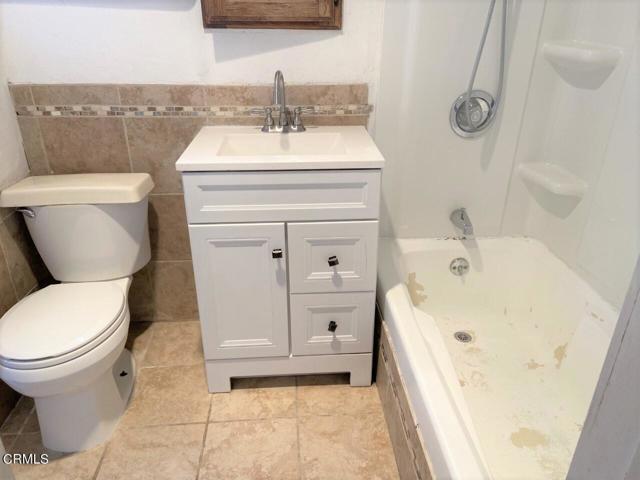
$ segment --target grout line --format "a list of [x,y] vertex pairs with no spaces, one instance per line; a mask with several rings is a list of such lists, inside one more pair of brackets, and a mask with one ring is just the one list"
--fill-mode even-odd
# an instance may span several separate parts
[[212,395],[210,395],[209,402],[209,407],[207,417],[207,421],[205,425],[201,449],[199,457],[197,470],[196,475],[196,480],[200,479],[200,472],[202,465],[203,460],[206,441],[208,432],[209,424],[210,417],[212,408]]
[[[9,258],[8,251],[4,244],[2,240],[2,235],[0,235],[0,251],[3,255],[5,264],[8,274],[9,280],[13,289],[15,301],[14,304],[20,300],[11,269],[9,263]],[[7,230],[6,221],[10,216],[10,215],[3,219],[0,223],[0,229],[5,228]],[[11,213],[12,216],[15,212],[15,211]]]
[[[133,165],[130,147],[128,130],[127,127],[126,122],[124,116],[122,119],[123,130],[124,132],[124,136],[127,152],[130,170],[131,173],[134,173]],[[118,96],[119,94],[119,88],[118,90]]]
[[92,480],[96,480],[98,477],[101,468],[108,449],[110,445],[110,443],[111,437],[103,449],[103,450],[99,461],[93,476],[92,475]]
[[53,172],[49,160],[49,156],[46,147],[39,118],[36,118],[36,124],[37,130],[39,137],[39,141],[43,154],[46,166],[47,174],[52,174]]

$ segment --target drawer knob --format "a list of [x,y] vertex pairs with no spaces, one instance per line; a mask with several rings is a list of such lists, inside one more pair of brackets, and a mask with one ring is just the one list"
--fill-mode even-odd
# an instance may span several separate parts
[[272,252],[272,258],[276,259],[281,258],[283,257],[283,253],[282,249],[273,249]]
[[335,266],[339,264],[339,260],[338,260],[337,256],[332,256],[328,258],[328,265],[331,267]]
[[328,331],[333,332],[335,332],[336,331],[338,326],[336,322],[332,320],[332,321],[329,322],[328,327]]

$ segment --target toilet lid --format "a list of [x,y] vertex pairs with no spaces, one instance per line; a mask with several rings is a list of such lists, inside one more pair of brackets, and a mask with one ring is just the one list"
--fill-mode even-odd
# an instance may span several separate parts
[[125,307],[125,299],[121,289],[111,282],[93,282],[89,283],[74,283],[51,285],[26,297],[7,312],[0,320],[0,358],[21,361],[32,361],[59,357],[82,347],[98,337],[116,321]]

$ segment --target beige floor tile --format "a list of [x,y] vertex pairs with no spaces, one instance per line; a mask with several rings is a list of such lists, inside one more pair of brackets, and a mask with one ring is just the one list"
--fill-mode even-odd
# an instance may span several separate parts
[[272,419],[217,423],[209,424],[205,444],[200,472],[199,480],[260,480],[275,479],[280,480],[299,479],[297,432],[295,419]]
[[296,416],[296,390],[294,377],[268,377],[264,378],[237,379],[233,380],[231,393],[225,393],[213,394],[209,421],[222,421],[292,417]]
[[40,433],[19,434],[10,451],[12,453],[31,454],[40,455],[45,453],[49,455],[48,463],[39,465],[12,465],[12,470],[17,480],[88,480],[93,479],[105,447],[102,445],[86,451],[72,454],[63,454],[56,452],[48,451],[42,444]]
[[148,321],[136,321],[130,323],[126,346],[133,355],[136,362],[136,367],[139,368],[141,367],[153,333],[152,327],[153,323]]
[[349,414],[349,415],[364,414],[381,412],[381,403],[375,385],[368,387],[352,387],[347,383],[337,383],[345,380],[343,376],[324,376],[298,377],[297,399],[299,416]]
[[199,321],[191,322],[155,322],[151,328],[153,335],[144,358],[143,366],[170,366],[203,365],[204,361]]
[[26,420],[22,429],[21,433],[36,433],[40,432],[39,421],[38,422],[37,412],[35,407],[28,416]]
[[20,433],[27,419],[34,411],[34,402],[32,398],[23,396],[20,399],[0,428],[0,433]]
[[115,480],[119,479],[136,480],[188,480],[197,478],[198,465],[204,437],[205,428],[204,424],[160,426],[119,430],[109,443],[97,477],[98,480]]
[[381,413],[355,416],[342,415],[338,416],[316,416],[299,418],[299,430],[302,478],[306,480],[381,480],[398,479],[398,473],[383,415]]
[[133,399],[121,423],[124,427],[151,425],[159,425],[206,422],[210,403],[210,396],[207,389],[203,365],[176,367],[144,368],[139,371],[135,387]]

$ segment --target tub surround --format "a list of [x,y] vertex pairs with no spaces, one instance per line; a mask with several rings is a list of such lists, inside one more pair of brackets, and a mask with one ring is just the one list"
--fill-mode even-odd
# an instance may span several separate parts
[[[9,86],[18,118],[26,155],[32,175],[44,175],[52,173],[150,172],[156,185],[150,198],[149,218],[153,261],[135,276],[130,295],[132,320],[171,321],[193,320],[198,318],[195,290],[182,187],[179,174],[175,169],[175,162],[203,125],[262,125],[265,106],[271,103],[272,85],[131,85],[97,84],[88,85],[56,84],[38,85],[22,84]],[[368,88],[366,84],[340,85],[287,85],[287,99],[290,104],[304,106],[304,120],[307,125],[366,125],[371,107],[368,103]]]

